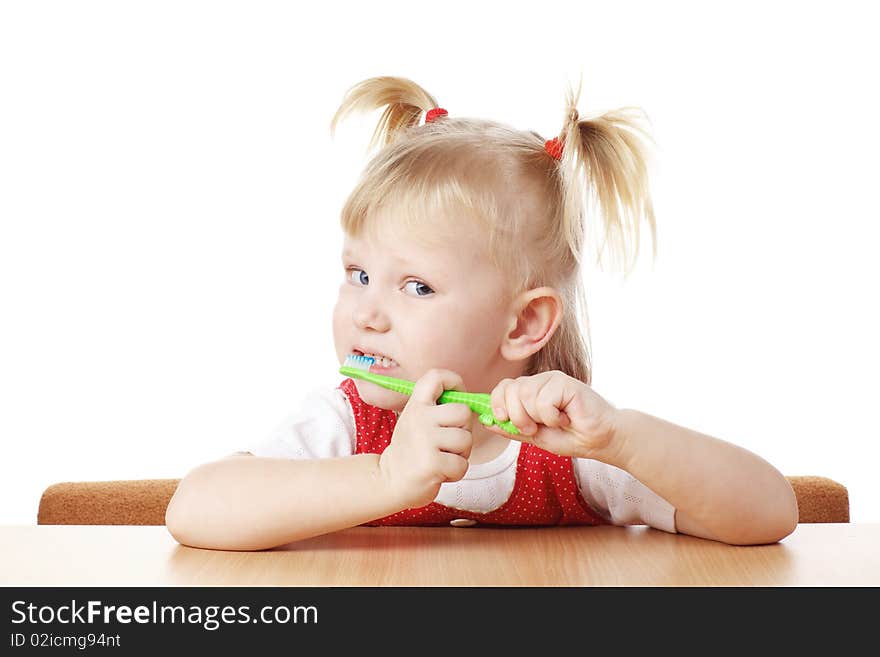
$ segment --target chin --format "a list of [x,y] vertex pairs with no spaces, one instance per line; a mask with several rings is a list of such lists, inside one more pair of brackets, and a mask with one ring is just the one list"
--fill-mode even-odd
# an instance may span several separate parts
[[404,394],[389,390],[370,382],[357,379],[353,379],[359,395],[364,402],[370,405],[386,410],[391,410],[401,413],[407,402],[410,396]]

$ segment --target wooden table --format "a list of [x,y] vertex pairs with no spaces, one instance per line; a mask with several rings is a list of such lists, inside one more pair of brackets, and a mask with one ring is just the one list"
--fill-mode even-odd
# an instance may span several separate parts
[[180,546],[162,526],[0,526],[0,586],[196,586],[231,585],[270,586],[866,586],[880,586],[880,524],[804,524],[780,543],[766,546],[732,546],[643,527],[565,527],[522,529],[461,528],[355,528],[262,552],[239,552],[204,550]]

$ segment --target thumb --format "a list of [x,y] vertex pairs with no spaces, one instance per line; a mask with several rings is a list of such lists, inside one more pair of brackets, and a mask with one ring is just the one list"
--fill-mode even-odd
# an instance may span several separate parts
[[435,405],[437,400],[445,390],[451,390],[466,391],[461,376],[449,370],[437,369],[431,369],[422,376],[416,383],[408,404],[412,402],[424,405]]

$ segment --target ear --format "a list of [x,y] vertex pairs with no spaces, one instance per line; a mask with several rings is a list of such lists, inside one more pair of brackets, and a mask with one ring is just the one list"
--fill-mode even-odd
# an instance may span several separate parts
[[511,304],[511,316],[509,330],[502,340],[501,353],[504,358],[510,361],[524,360],[541,349],[550,339],[561,322],[563,311],[562,299],[553,287],[542,287],[526,291],[517,296]]

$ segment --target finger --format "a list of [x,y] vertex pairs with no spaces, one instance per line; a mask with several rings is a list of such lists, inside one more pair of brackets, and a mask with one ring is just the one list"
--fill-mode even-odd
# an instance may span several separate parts
[[422,376],[416,383],[409,401],[424,405],[435,405],[437,400],[444,391],[449,389],[465,391],[463,380],[458,374],[449,370],[437,369],[431,369]]
[[518,386],[518,399],[522,405],[536,431],[537,429],[537,424],[541,423],[541,419],[537,403],[538,392],[542,387],[546,381],[546,377],[540,375],[521,379]]
[[508,385],[514,380],[506,377],[497,384],[490,394],[490,402],[493,413],[497,420],[502,422],[507,420],[509,416],[506,409],[505,390]]
[[473,413],[468,405],[460,403],[448,403],[441,404],[430,410],[429,418],[438,426],[445,427],[456,427],[466,429],[472,429]]
[[505,403],[507,412],[514,425],[525,435],[533,435],[538,428],[535,423],[524,406],[521,397],[519,384],[514,383],[506,387],[505,392]]
[[502,436],[510,440],[516,440],[525,443],[534,443],[534,435],[527,435],[521,432],[514,434],[509,432],[497,425],[493,425],[484,427],[490,432]]
[[469,464],[467,460],[458,455],[444,452],[438,454],[440,461],[440,471],[444,476],[446,481],[458,481],[466,474]]
[[534,397],[534,408],[526,408],[540,423],[549,427],[558,428],[570,425],[570,419],[560,408],[565,406],[564,382],[561,378],[551,376],[541,383],[540,387]]
[[466,459],[469,458],[472,447],[473,440],[471,431],[463,429],[449,428],[439,432],[439,438],[436,444],[439,450],[443,452],[456,454]]

